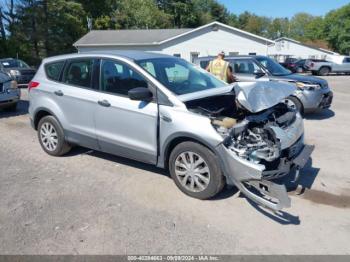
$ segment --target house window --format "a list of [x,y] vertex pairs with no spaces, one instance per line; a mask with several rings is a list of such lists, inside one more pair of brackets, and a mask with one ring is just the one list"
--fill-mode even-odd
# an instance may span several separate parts
[[250,53],[248,54],[250,55],[256,55],[256,53],[254,52]]
[[175,57],[179,57],[180,59],[181,55],[182,54],[176,53],[172,55]]
[[199,52],[191,52],[190,55],[190,60],[193,64],[195,61],[199,56]]

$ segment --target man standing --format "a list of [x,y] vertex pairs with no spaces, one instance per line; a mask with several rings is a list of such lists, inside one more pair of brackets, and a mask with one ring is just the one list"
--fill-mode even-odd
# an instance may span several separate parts
[[228,83],[231,83],[235,81],[235,79],[232,73],[232,68],[230,67],[228,62],[224,60],[225,56],[225,54],[223,51],[218,54],[217,58],[211,61],[210,62],[206,69],[206,70],[214,75],[218,78]]

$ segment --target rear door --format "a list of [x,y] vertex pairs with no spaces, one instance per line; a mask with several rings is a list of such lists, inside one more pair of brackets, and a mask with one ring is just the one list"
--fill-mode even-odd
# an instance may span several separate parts
[[129,99],[128,94],[128,90],[138,87],[145,87],[150,89],[155,94],[154,90],[141,73],[127,63],[122,61],[109,59],[104,59],[101,61],[100,76],[100,92],[97,104],[95,117],[96,121],[96,132],[99,144],[102,150],[106,152],[149,163],[155,164],[157,159],[157,137],[158,107],[155,101],[146,102],[144,101],[134,101]]
[[55,82],[56,71],[57,72],[65,61],[60,61],[45,65],[47,77],[52,80],[51,89],[53,91],[51,95],[52,96],[62,112],[64,117],[61,121],[65,130],[65,134],[69,141],[90,148],[97,149],[98,145],[95,132],[94,113],[97,107],[96,100],[98,93],[98,84],[95,80],[97,75],[93,72],[94,67],[98,66],[98,59],[90,58],[78,58],[67,60],[65,63],[63,74],[60,82]]
[[237,59],[232,59],[228,60],[233,71],[233,73],[236,77],[238,81],[246,82],[249,81],[249,82],[254,81],[267,81],[269,80],[267,76],[265,76],[258,78],[256,77],[258,72],[263,72],[263,70],[253,59],[245,58],[235,58]]

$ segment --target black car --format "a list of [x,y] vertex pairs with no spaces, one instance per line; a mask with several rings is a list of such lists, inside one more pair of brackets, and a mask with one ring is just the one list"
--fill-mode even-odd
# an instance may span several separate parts
[[26,85],[31,81],[34,76],[36,72],[36,70],[32,68],[22,60],[11,58],[7,58],[5,59],[0,59],[0,71],[1,71],[5,72],[15,80],[16,80],[18,85],[21,86]]
[[306,59],[302,59],[298,60],[296,59],[292,59],[294,60],[289,60],[284,63],[280,63],[280,64],[294,73],[302,73],[308,71],[308,70],[305,66]]

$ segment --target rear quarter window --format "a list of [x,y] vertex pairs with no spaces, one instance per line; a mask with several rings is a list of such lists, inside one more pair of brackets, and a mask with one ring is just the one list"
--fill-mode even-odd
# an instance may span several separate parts
[[56,62],[50,63],[45,65],[45,70],[47,77],[48,78],[52,80],[59,81],[59,79],[62,69],[64,65],[64,61],[58,61],[60,62]]

